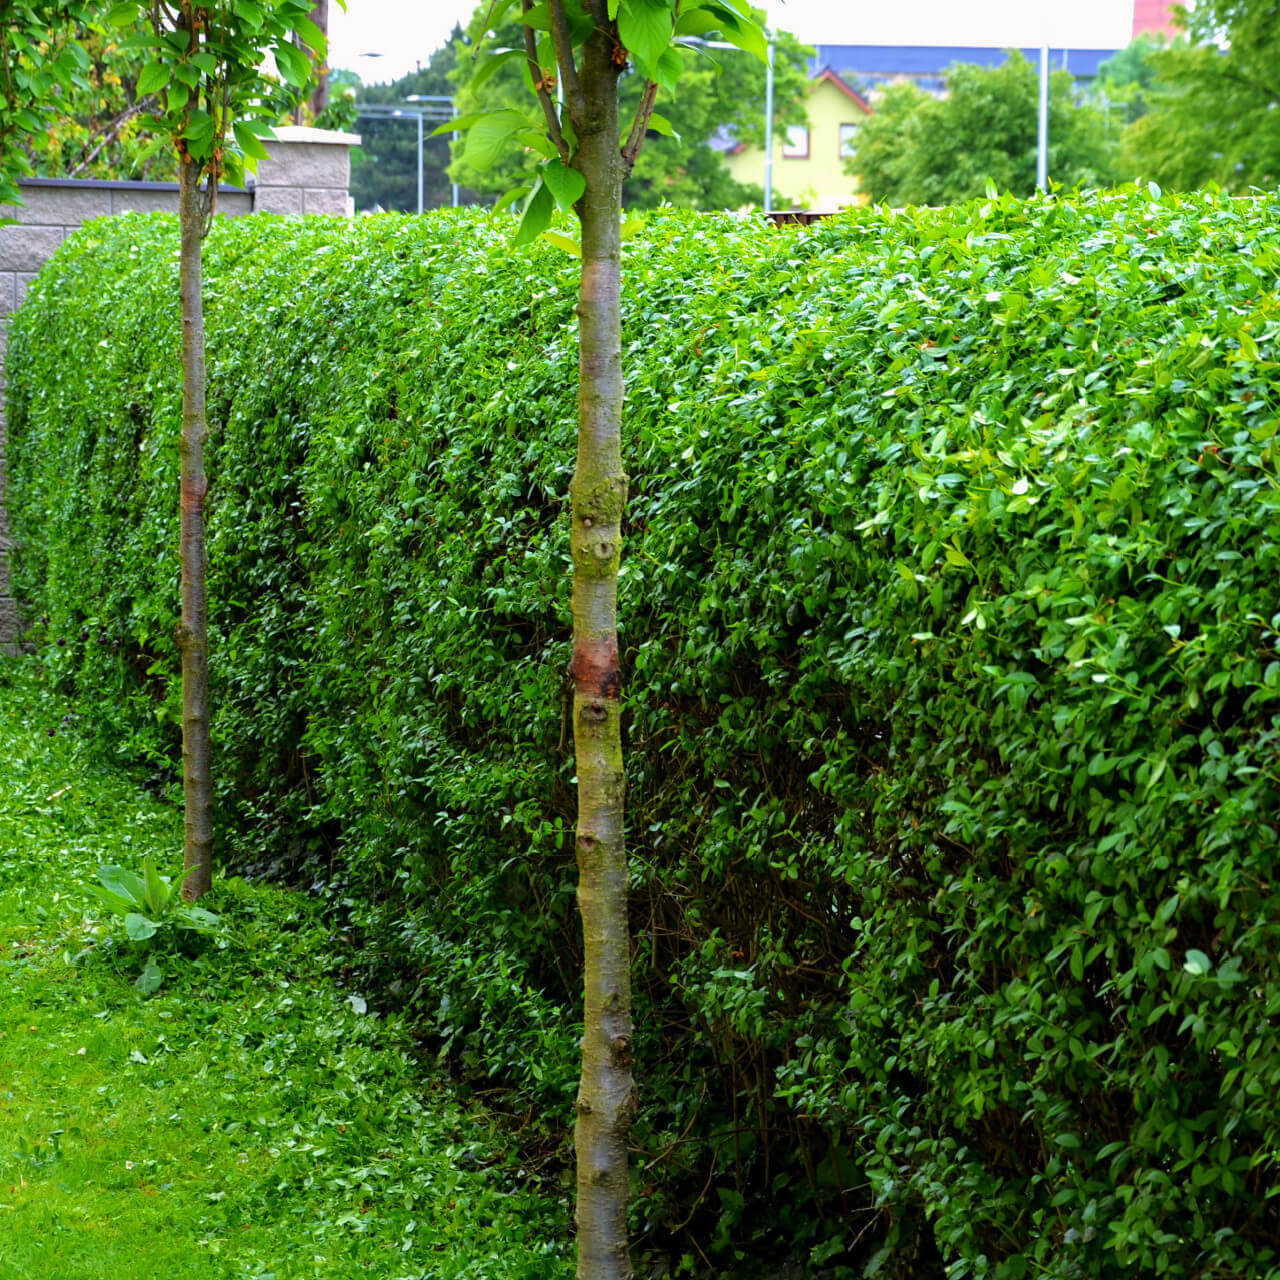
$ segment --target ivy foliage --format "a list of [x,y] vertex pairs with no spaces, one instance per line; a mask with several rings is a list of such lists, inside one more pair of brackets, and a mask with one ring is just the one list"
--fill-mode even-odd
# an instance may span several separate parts
[[[810,1261],[883,1277],[1276,1277],[1280,1113],[1278,820],[1280,205],[1274,198],[1162,197],[1145,189],[1079,200],[1002,198],[939,210],[860,211],[800,232],[689,214],[655,214],[627,245],[624,356],[629,395],[630,551],[622,575],[639,1058],[645,1069],[636,1211],[642,1239],[814,1247]],[[568,656],[565,510],[575,406],[574,264],[544,244],[512,252],[503,224],[464,213],[409,219],[222,222],[208,241],[212,604],[224,835],[244,860],[273,858],[328,885],[396,976],[381,999],[409,1001],[445,1051],[559,1114],[572,1107],[578,946],[572,903],[571,788],[561,679]],[[67,241],[28,294],[9,347],[15,577],[54,676],[80,689],[119,750],[172,760],[177,666],[173,629],[178,347],[173,222],[135,217],[89,225]]]

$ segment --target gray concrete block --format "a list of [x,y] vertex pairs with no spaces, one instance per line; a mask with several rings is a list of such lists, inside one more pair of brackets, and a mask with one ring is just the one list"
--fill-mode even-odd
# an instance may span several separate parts
[[254,192],[254,210],[259,213],[272,213],[297,216],[303,214],[303,193],[301,188],[292,186],[278,187],[259,184]]
[[348,192],[344,189],[308,189],[304,190],[303,213],[346,216],[348,212]]
[[272,155],[270,159],[260,161],[257,172],[259,186],[296,186],[306,188],[345,188],[349,185],[350,164],[348,147],[326,144],[288,143],[278,140],[264,140],[264,145]]
[[28,187],[22,187],[23,204],[16,214],[20,222],[29,225],[51,225],[76,226],[91,219],[111,214],[111,191],[102,188]]
[[111,195],[111,212],[116,215],[128,212],[150,213],[155,212],[177,213],[179,193],[175,190],[142,191],[134,190],[112,190]]
[[0,272],[0,318],[10,315],[16,308],[16,275],[12,272]]
[[45,227],[18,225],[0,226],[0,271],[10,271],[34,273],[59,246],[63,238],[61,226]]
[[28,285],[36,278],[36,272],[19,272],[16,277],[15,296],[16,303],[20,307],[25,297]]
[[253,196],[248,191],[237,191],[219,192],[217,199],[216,211],[217,215],[236,216],[242,216],[253,212]]

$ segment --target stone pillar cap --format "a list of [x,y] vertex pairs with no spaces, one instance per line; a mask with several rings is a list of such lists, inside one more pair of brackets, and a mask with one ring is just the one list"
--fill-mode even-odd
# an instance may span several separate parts
[[361,143],[361,135],[339,131],[319,129],[303,126],[290,125],[274,127],[274,138],[263,138],[263,144],[269,148],[272,140],[289,143],[328,144],[334,145],[357,146]]

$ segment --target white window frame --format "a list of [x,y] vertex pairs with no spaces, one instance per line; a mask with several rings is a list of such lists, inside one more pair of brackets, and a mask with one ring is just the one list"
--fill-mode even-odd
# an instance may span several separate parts
[[782,142],[782,157],[786,159],[808,159],[810,155],[810,132],[807,126],[797,125],[786,126]]

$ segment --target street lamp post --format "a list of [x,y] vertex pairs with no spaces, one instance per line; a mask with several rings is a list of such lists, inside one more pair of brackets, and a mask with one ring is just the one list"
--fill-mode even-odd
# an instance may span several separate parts
[[[425,121],[448,121],[456,115],[454,99],[443,95],[409,95],[399,104],[357,104],[357,116],[376,119],[415,119],[417,130],[417,211],[420,215],[425,208],[424,169]],[[451,185],[451,202],[453,207],[459,206],[459,185],[454,181]],[[456,132],[452,136],[456,141]]]

